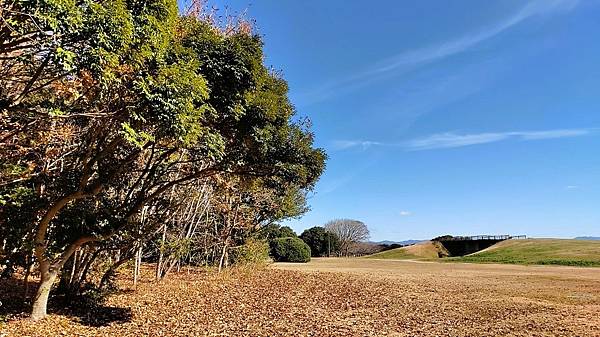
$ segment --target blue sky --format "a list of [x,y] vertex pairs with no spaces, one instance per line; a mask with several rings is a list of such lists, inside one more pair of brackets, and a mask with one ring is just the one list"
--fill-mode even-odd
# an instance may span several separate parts
[[369,225],[372,240],[426,239],[443,234],[523,234],[536,237],[571,237],[581,235],[600,235],[600,43],[600,2],[567,0],[515,1],[377,1],[305,0],[299,1],[253,0],[213,1],[217,7],[233,12],[247,9],[264,38],[267,64],[281,70],[291,86],[290,96],[300,115],[311,118],[318,146],[325,148],[330,156],[325,173],[310,198],[311,211],[300,219],[287,222],[298,232],[335,218],[355,218]]

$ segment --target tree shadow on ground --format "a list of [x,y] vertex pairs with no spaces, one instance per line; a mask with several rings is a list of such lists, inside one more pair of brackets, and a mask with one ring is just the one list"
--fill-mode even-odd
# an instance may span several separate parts
[[[27,312],[31,305],[23,300],[24,289],[23,282],[14,278],[9,278],[7,279],[0,279],[0,317],[4,320],[17,316],[22,316]],[[36,286],[36,285],[30,288],[30,289]]]
[[[132,312],[130,308],[107,306],[100,301],[87,295],[81,295],[73,297],[58,294],[50,297],[48,311],[51,314],[55,314],[67,317],[74,321],[87,326],[97,327],[106,326],[115,323],[121,324],[131,321],[132,317]],[[14,278],[8,279],[0,279],[0,321],[5,320],[13,320],[22,319],[28,317],[31,309],[31,299],[38,285],[36,282],[31,282],[29,288],[29,297],[24,299],[25,288],[22,280]]]

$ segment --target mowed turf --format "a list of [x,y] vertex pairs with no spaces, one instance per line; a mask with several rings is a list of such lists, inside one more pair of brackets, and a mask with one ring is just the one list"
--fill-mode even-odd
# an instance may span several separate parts
[[528,264],[549,265],[592,266],[600,267],[600,241],[575,240],[563,239],[530,239],[526,240],[509,240],[501,242],[487,249],[467,256],[451,258],[447,260],[461,262],[488,263]]

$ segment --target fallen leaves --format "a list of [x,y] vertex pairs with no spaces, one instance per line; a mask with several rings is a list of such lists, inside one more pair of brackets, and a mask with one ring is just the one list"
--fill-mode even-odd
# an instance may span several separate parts
[[[10,322],[5,328],[9,336],[53,336],[57,335],[80,336],[498,336],[600,336],[600,303],[596,300],[576,304],[537,300],[488,288],[490,279],[436,280],[425,274],[420,277],[410,275],[402,279],[387,278],[369,274],[311,272],[265,269],[251,272],[240,270],[217,274],[197,270],[190,274],[184,272],[172,275],[159,283],[151,281],[151,273],[148,269],[136,292],[126,291],[111,296],[107,305],[114,308],[125,308],[131,311],[130,321],[108,322],[106,326],[93,327],[75,318],[53,314],[38,324],[23,319]],[[130,280],[122,276],[120,280],[122,288],[130,285]]]

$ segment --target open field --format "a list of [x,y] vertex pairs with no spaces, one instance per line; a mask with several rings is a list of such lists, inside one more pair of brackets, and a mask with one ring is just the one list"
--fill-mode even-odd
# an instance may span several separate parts
[[600,336],[600,276],[599,269],[546,266],[525,266],[420,262],[364,259],[315,259],[307,264],[275,264],[268,268],[252,271],[234,271],[219,275],[199,270],[172,275],[160,283],[151,282],[151,270],[147,269],[144,277],[135,292],[127,290],[131,287],[130,279],[123,274],[119,282],[125,290],[111,297],[103,308],[93,311],[55,312],[37,325],[26,320],[13,319],[0,330],[11,336],[336,336]]
[[501,242],[485,250],[466,256],[458,258],[451,258],[451,260],[456,260],[462,262],[491,263],[530,264],[557,265],[586,266],[600,266],[600,241],[584,240],[548,239],[531,239],[527,240],[509,240]]

